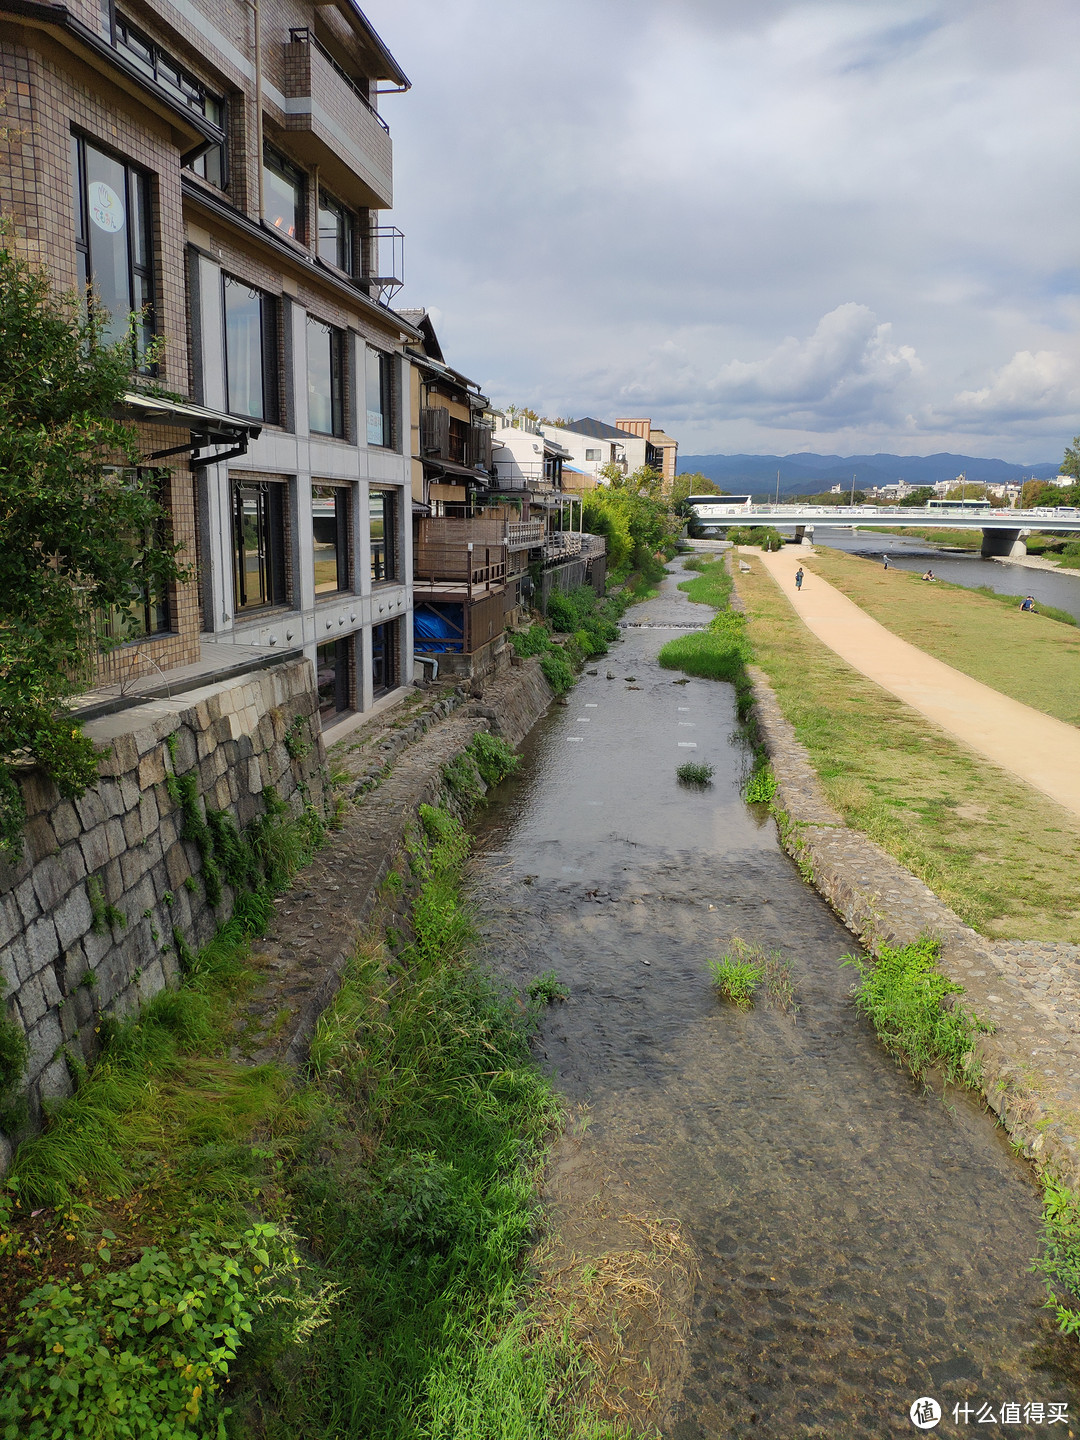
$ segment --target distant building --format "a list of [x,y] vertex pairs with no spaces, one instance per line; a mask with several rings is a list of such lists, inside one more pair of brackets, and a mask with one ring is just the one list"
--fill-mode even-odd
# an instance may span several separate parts
[[616,419],[616,428],[630,432],[645,440],[655,454],[645,462],[661,473],[664,490],[669,490],[676,474],[678,442],[661,430],[652,427],[651,419]]

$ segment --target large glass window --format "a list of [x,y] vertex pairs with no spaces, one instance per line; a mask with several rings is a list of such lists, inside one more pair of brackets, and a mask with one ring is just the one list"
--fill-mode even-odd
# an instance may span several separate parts
[[368,348],[366,366],[367,444],[390,447],[393,443],[392,385],[392,357],[385,352]]
[[80,285],[92,285],[95,302],[107,317],[106,338],[112,343],[126,335],[132,311],[140,316],[136,329],[138,354],[144,356],[155,330],[150,177],[104,152],[79,136],[71,137],[75,192],[76,240]]
[[[171,631],[171,614],[168,594],[164,587],[147,579],[141,584],[138,595],[122,606],[115,606],[101,614],[100,619],[103,634],[110,639],[131,643]],[[140,555],[140,566],[146,574],[151,568],[146,562],[152,552],[164,550],[169,542],[169,527],[164,517],[140,537],[131,537],[132,549]],[[168,471],[140,472],[152,481],[160,499],[166,483]]]
[[353,214],[345,207],[324,192],[320,190],[318,218],[318,254],[320,258],[336,266],[350,275],[354,273],[354,243],[355,228]]
[[277,312],[275,298],[232,277],[223,276],[227,408],[233,413],[276,423],[278,417]]
[[345,436],[344,397],[344,335],[340,330],[309,316],[307,327],[309,425],[310,431],[341,437]]
[[397,645],[398,621],[391,621],[372,628],[372,669],[373,691],[376,696],[394,688],[398,682],[397,677],[398,664]]
[[303,242],[306,175],[271,146],[267,145],[264,152],[263,191],[265,217],[268,224],[294,239]]
[[317,646],[316,674],[320,714],[325,721],[335,714],[350,708],[352,661],[351,651],[355,642],[347,637]]
[[369,493],[369,520],[371,563],[371,581],[378,582],[396,579],[398,572],[397,549],[396,497],[395,491],[371,489]]
[[286,602],[285,575],[284,486],[278,483],[264,482],[245,483],[237,481],[233,485],[233,539],[235,566],[236,611],[243,611]]
[[344,486],[312,485],[313,546],[315,589],[316,595],[350,589],[349,558],[348,490]]

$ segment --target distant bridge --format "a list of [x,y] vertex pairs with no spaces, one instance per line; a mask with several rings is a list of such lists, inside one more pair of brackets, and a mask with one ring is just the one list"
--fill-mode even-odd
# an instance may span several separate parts
[[789,504],[753,504],[746,502],[725,505],[723,496],[714,501],[692,500],[692,507],[701,524],[717,528],[736,526],[770,526],[780,529],[795,529],[796,538],[808,540],[817,528],[855,528],[865,526],[895,529],[913,527],[951,529],[980,529],[983,533],[982,552],[984,556],[1026,555],[1024,537],[1037,529],[1080,534],[1080,511],[1074,508],[982,509],[961,505],[938,508],[857,505],[853,507]]

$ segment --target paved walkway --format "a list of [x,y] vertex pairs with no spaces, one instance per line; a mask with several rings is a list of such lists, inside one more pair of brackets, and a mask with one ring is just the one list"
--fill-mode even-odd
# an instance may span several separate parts
[[1010,698],[934,658],[893,634],[804,564],[805,578],[801,592],[795,591],[794,574],[807,557],[803,547],[786,546],[778,552],[760,554],[760,559],[812,633],[846,662],[995,765],[1051,797],[1074,814],[1080,815],[1080,730]]

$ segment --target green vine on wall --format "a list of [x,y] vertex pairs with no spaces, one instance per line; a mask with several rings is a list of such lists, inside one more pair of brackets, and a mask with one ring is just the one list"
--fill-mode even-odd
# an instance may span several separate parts
[[105,898],[101,879],[94,874],[87,879],[87,892],[92,914],[91,932],[98,935],[104,934],[111,928],[126,928],[127,918],[125,914]]

